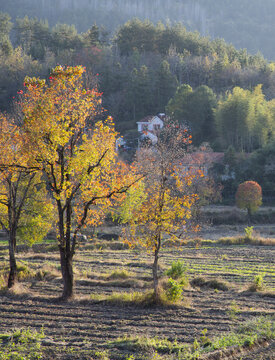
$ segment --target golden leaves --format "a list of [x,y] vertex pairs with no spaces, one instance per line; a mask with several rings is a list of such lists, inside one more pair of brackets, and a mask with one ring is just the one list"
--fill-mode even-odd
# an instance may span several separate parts
[[[117,135],[112,117],[104,121],[99,121],[91,126],[91,121],[96,117],[101,98],[96,89],[86,90],[83,85],[82,76],[85,70],[82,66],[70,67],[57,66],[51,73],[49,83],[45,83],[43,89],[39,87],[27,86],[26,91],[22,98],[22,106],[25,117],[24,128],[36,160],[42,167],[55,199],[65,210],[68,203],[73,204],[73,214],[76,218],[76,222],[80,223],[83,215],[83,208],[92,200],[93,208],[88,207],[88,221],[93,225],[101,221],[108,206],[113,205],[115,196],[109,196],[111,192],[119,193],[120,200],[124,196],[120,190],[132,180],[128,167],[118,161],[117,154],[115,148]],[[27,79],[27,83],[35,83],[35,79]]]

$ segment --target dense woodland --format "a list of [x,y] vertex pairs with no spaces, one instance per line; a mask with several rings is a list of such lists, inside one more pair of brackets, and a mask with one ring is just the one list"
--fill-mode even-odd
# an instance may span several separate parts
[[117,27],[135,16],[143,20],[148,19],[156,23],[160,21],[165,22],[182,22],[190,30],[199,32],[212,38],[220,37],[233,44],[238,48],[247,48],[250,52],[256,54],[259,50],[269,59],[274,59],[275,53],[273,42],[275,29],[274,24],[275,0],[259,0],[222,0],[216,1],[208,0],[108,0],[10,0],[0,0],[0,9],[10,14],[14,21],[18,17],[30,16],[48,20],[51,27],[58,23],[74,24],[80,32],[86,32],[95,21],[113,34]]
[[[245,50],[240,50],[220,39],[211,40],[187,29],[181,24],[171,25],[133,19],[117,28],[113,35],[108,34],[104,28],[91,24],[90,29],[83,33],[78,33],[74,25],[58,24],[50,28],[47,22],[32,18],[18,18],[13,24],[8,14],[2,13],[0,19],[0,55],[2,64],[0,74],[0,109],[10,111],[14,106],[18,92],[22,89],[25,75],[47,77],[51,69],[57,64],[76,65],[80,64],[86,67],[86,85],[91,88],[96,86],[103,95],[104,116],[110,115],[114,117],[117,129],[127,140],[130,148],[135,149],[137,139],[136,122],[148,115],[165,112],[176,120],[188,126],[192,133],[194,147],[208,141],[213,150],[229,152],[227,163],[217,173],[227,172],[237,174],[224,188],[233,193],[240,181],[247,180],[247,176],[259,182],[265,191],[273,191],[272,168],[275,114],[275,64],[267,61],[260,54],[252,55]],[[256,172],[255,162],[237,154],[253,152],[253,159],[260,159]]]

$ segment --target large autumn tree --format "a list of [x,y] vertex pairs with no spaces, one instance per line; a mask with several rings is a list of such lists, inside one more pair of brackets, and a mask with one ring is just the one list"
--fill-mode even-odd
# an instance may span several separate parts
[[9,240],[9,261],[10,269],[8,279],[8,287],[10,288],[15,285],[17,274],[16,254],[15,256],[17,243],[19,239],[30,244],[43,238],[47,233],[52,225],[52,207],[47,195],[46,189],[41,183],[40,174],[37,173],[37,168],[31,166],[29,160],[24,151],[24,139],[22,131],[13,118],[8,118],[5,114],[0,114],[0,225],[7,233]]
[[126,165],[118,161],[115,145],[117,135],[111,117],[105,121],[92,122],[98,114],[98,109],[101,102],[101,95],[95,90],[85,90],[83,75],[85,70],[82,66],[70,67],[57,66],[52,72],[48,82],[37,78],[25,78],[25,85],[26,89],[22,99],[22,107],[24,115],[24,130],[28,139],[29,150],[36,165],[40,167],[48,188],[51,193],[55,203],[57,222],[57,233],[63,282],[63,299],[67,299],[73,296],[73,258],[76,250],[78,233],[87,221],[93,224],[97,223],[102,217],[104,210],[117,195],[124,193],[135,181]]
[[197,194],[193,192],[191,185],[197,176],[202,176],[202,172],[188,172],[183,163],[187,148],[191,141],[189,136],[186,130],[182,129],[175,123],[170,123],[165,126],[159,135],[157,144],[153,146],[146,145],[138,151],[137,157],[136,166],[140,173],[145,175],[136,188],[130,189],[121,210],[120,215],[123,222],[129,225],[125,231],[125,237],[131,246],[140,245],[153,255],[153,264],[152,268],[154,288],[154,299],[157,303],[161,296],[159,287],[158,268],[158,264],[160,252],[167,242],[172,243],[176,240],[182,243],[188,229],[190,229],[193,225],[191,221],[192,213],[192,208],[198,198]]

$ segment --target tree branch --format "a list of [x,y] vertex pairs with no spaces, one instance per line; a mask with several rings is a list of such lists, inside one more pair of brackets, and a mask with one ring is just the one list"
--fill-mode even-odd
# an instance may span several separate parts
[[3,222],[0,220],[0,226],[1,224],[2,228],[4,228],[4,229],[7,233],[8,235],[9,233],[9,231]]
[[27,197],[28,192],[31,186],[31,184],[35,176],[35,174],[32,174],[29,179],[27,186],[26,185],[25,190],[22,198],[21,199],[17,212],[16,217],[16,222],[18,223],[21,213],[24,203]]
[[114,195],[121,194],[127,192],[129,188],[130,188],[144,177],[144,175],[143,175],[137,179],[130,184],[124,186],[118,189],[112,191],[105,195],[99,196],[95,196],[85,204],[83,213],[82,217],[77,226],[74,232],[72,242],[72,253],[74,253],[76,242],[76,238],[79,231],[80,231],[86,220],[88,215],[88,211],[91,206],[98,200],[104,199],[108,199],[114,196]]
[[[88,170],[87,168],[87,173],[88,175],[91,174],[92,171],[99,166],[100,166],[101,161],[102,161],[106,154],[109,150],[110,149],[106,149],[99,159],[96,164],[92,165],[89,165]],[[73,198],[79,189],[82,183],[81,184],[81,180],[75,187],[72,191],[70,196],[67,201],[65,207],[67,206],[67,205]]]
[[0,200],[0,204],[5,205],[3,206],[8,206],[8,202],[3,200]]
[[88,175],[97,167],[98,167],[105,156],[109,150],[110,149],[108,149],[104,151],[102,155],[99,159],[95,165],[91,165],[89,166],[87,171]]
[[36,166],[30,167],[26,166],[17,164],[8,164],[10,165],[4,164],[0,164],[0,171],[9,170],[7,169],[15,168],[23,170],[28,174],[32,173],[33,172],[39,171],[41,169],[38,167],[34,167]]

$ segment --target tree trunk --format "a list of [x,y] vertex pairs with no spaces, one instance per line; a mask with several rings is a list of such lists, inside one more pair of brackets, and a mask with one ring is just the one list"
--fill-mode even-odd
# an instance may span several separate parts
[[250,208],[247,208],[247,213],[248,211],[247,215],[248,213],[248,224],[250,225],[252,221],[252,213]]
[[159,281],[158,279],[158,255],[159,251],[160,250],[156,249],[154,255],[153,271],[153,276],[154,294],[154,299],[157,303],[160,299]]
[[72,255],[66,256],[66,252],[65,249],[60,247],[61,271],[62,270],[63,290],[62,299],[64,300],[68,300],[73,297],[73,282],[74,284],[73,277],[73,266]]
[[16,243],[16,236],[14,232],[12,231],[10,231],[9,238],[9,256],[10,270],[8,280],[8,288],[12,288],[15,284],[17,276],[17,268],[15,255]]

